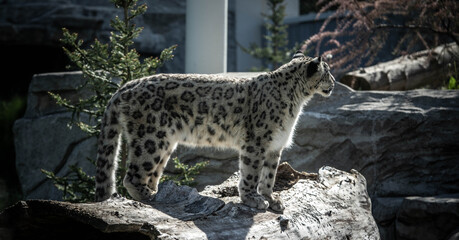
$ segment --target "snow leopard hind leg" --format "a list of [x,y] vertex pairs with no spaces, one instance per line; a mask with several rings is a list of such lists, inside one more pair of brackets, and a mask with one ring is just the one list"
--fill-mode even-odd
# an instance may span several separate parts
[[[145,135],[130,141],[129,152],[128,157],[129,165],[123,184],[132,198],[139,201],[152,200],[156,194],[159,180],[161,177],[163,170],[169,159],[172,151],[170,142],[168,142],[164,131],[158,131],[153,133]],[[136,133],[142,132],[142,128],[140,125]]]
[[98,138],[98,148],[96,164],[95,188],[95,201],[103,201],[109,199],[116,191],[116,182],[115,174],[117,167],[117,163],[116,159],[120,143],[122,128],[119,119],[119,110],[115,104],[110,103],[105,112],[102,121],[101,131]]

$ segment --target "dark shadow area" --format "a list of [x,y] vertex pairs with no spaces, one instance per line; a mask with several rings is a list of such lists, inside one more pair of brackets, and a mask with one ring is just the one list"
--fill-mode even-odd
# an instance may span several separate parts
[[[10,235],[11,239],[19,240],[34,239],[38,240],[69,239],[101,240],[114,240],[135,239],[144,240],[151,239],[147,236],[137,232],[124,232],[104,233],[88,224],[82,223],[69,218],[70,219],[64,219],[60,216],[57,220],[54,216],[43,216],[43,218],[27,222],[24,222],[26,228],[21,227],[17,227],[12,231],[5,234]],[[7,240],[9,236],[3,236],[3,239]]]
[[29,207],[23,202],[19,202],[7,210],[7,214],[3,213],[0,219],[0,225],[8,227],[6,228],[0,228],[0,239],[8,240],[12,239],[19,240],[33,239],[42,240],[74,239],[97,240],[102,240],[147,239],[151,239],[146,235],[136,232],[116,232],[104,233],[92,226],[91,224],[98,225],[102,223],[97,223],[98,219],[94,219],[89,216],[80,215],[76,217],[74,213],[67,211],[59,211],[59,206],[47,204],[45,201],[37,201],[35,202],[28,202]]
[[5,77],[3,82],[8,83],[8,87],[0,89],[0,93],[1,99],[8,99],[16,95],[22,96],[26,96],[28,89],[28,87],[34,74],[50,72],[60,72],[65,71],[69,61],[62,50],[59,46],[52,47],[50,46],[28,45],[0,45],[0,52],[2,53],[0,59],[0,66],[2,66],[2,71]]
[[196,188],[198,191],[202,191],[206,186],[213,185],[219,185],[228,179],[232,174],[238,170],[239,153],[231,148],[224,149],[220,149],[209,147],[187,147],[189,146],[179,144],[176,150],[173,152],[165,170],[165,174],[172,176],[179,174],[178,169],[174,167],[173,159],[177,157],[181,162],[192,166],[198,163],[207,161],[210,163],[216,159],[219,160],[212,164],[205,165],[205,171],[203,171],[194,177],[196,184],[191,186]]
[[0,88],[0,120],[1,126],[0,131],[1,139],[0,150],[2,153],[2,168],[0,168],[0,188],[6,190],[0,197],[0,210],[22,198],[21,190],[15,166],[14,137],[12,129],[14,121],[23,116],[26,106],[28,88],[33,75],[39,73],[65,71],[65,67],[69,62],[67,58],[59,46],[54,47],[35,45],[0,45],[0,49],[1,55],[0,60],[0,64],[3,76],[2,83],[4,87]]
[[[258,210],[249,208],[241,203],[237,203],[231,202],[226,204],[220,198],[206,196],[199,194],[195,188],[191,188],[187,186],[177,186],[170,180],[159,185],[159,189],[154,201],[146,203],[154,208],[172,217],[185,221],[193,221],[194,225],[206,234],[206,239],[239,239],[234,237],[234,231],[237,230],[239,236],[245,236],[240,239],[246,239],[249,231],[254,222],[253,217],[259,212],[265,212]],[[234,189],[231,189],[232,194],[228,194],[234,196]]]
[[[220,185],[212,187],[210,191],[208,189],[200,193],[196,189],[185,186],[178,186],[170,181],[159,184],[159,191],[155,197],[154,201],[145,203],[156,209],[172,217],[185,221],[193,221],[194,225],[206,234],[207,239],[246,239],[250,230],[255,223],[255,216],[260,213],[271,212],[275,214],[281,214],[270,209],[264,210],[260,210],[246,206],[240,202],[239,194],[237,188],[237,184],[239,179],[237,175],[233,174],[230,178]],[[317,179],[318,175],[314,173],[299,172],[295,170],[287,163],[283,163],[279,165],[274,188],[275,192],[287,190],[292,187],[301,179]],[[285,230],[285,223],[289,221],[280,219],[280,228]],[[220,199],[230,197],[232,199],[224,201]],[[261,219],[256,223],[260,224]]]

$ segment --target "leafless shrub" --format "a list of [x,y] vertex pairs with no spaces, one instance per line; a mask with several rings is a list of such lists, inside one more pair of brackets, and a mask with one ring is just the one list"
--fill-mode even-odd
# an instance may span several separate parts
[[[325,47],[329,49],[322,55],[332,55],[331,63],[337,68],[349,69],[363,64],[367,66],[374,63],[375,59],[382,49],[391,49],[395,57],[411,53],[415,51],[426,49],[432,49],[441,44],[454,41],[459,45],[459,19],[457,15],[459,3],[455,0],[366,0],[362,1],[354,0],[319,0],[317,4],[324,4],[318,15],[335,8],[334,13],[325,20],[319,32],[305,41],[302,47],[302,51],[315,49],[315,54],[319,55],[319,50]],[[336,28],[330,30],[330,24],[336,20]],[[397,36],[396,44],[385,46],[393,43],[394,34]],[[392,41],[387,41],[390,36]]]

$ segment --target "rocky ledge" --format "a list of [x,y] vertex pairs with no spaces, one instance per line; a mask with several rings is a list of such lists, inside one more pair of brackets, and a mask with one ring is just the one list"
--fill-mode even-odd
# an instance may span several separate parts
[[61,239],[69,235],[83,239],[237,239],[379,239],[379,232],[371,213],[371,202],[366,189],[366,179],[354,169],[349,173],[329,167],[322,167],[317,174],[309,174],[295,171],[287,164],[281,164],[277,178],[276,192],[284,202],[286,208],[283,213],[257,210],[241,204],[236,189],[238,177],[236,173],[220,185],[210,186],[200,193],[196,189],[185,186],[177,186],[171,182],[162,183],[154,202],[139,202],[119,197],[113,197],[105,202],[76,204],[46,200],[36,200],[22,201],[0,213],[0,239]]

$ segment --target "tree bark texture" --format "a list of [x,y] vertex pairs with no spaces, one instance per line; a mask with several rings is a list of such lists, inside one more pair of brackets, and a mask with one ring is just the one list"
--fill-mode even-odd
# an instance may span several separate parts
[[458,63],[459,57],[459,48],[457,44],[452,43],[437,47],[432,51],[423,51],[413,54],[397,58],[391,61],[381,63],[355,71],[347,73],[341,78],[340,82],[356,90],[408,90],[426,86],[437,88],[441,86],[448,78],[454,70],[454,62]]

